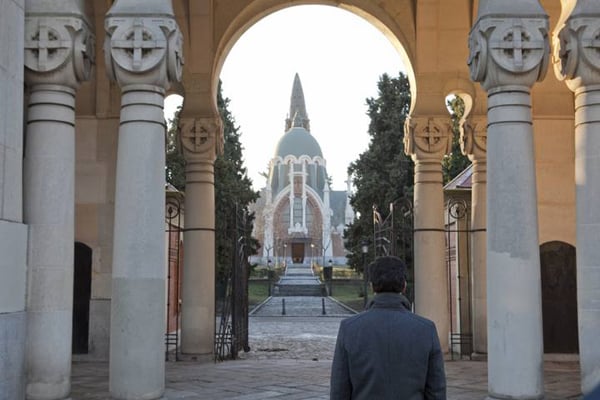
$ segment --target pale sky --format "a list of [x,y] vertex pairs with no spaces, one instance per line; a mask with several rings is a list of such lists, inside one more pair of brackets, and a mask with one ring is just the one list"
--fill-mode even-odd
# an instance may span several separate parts
[[[289,108],[294,74],[298,73],[302,83],[312,133],[319,143],[327,163],[327,173],[332,176],[332,190],[346,190],[347,166],[368,147],[369,137],[367,133],[369,121],[365,99],[377,96],[377,83],[379,76],[386,72],[393,77],[405,69],[399,55],[385,36],[365,20],[345,10],[328,6],[307,5],[291,7],[267,16],[248,29],[236,43],[227,57],[221,73],[224,96],[230,99],[229,108],[241,133],[240,140],[244,149],[244,162],[256,190],[265,186],[265,179],[258,174],[267,171],[269,161],[273,157],[278,141],[284,133],[285,121]],[[166,100],[165,111],[167,118],[171,118],[175,101],[173,96]]]

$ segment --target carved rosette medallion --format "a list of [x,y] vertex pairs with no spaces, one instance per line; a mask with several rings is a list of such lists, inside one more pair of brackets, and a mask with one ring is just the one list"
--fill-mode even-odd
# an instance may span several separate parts
[[460,139],[461,150],[463,154],[468,156],[472,160],[485,160],[487,149],[487,118],[483,117],[473,117],[460,122]]
[[451,153],[452,139],[449,120],[441,118],[411,118],[406,118],[404,130],[404,143],[405,153],[412,156],[417,160],[423,158],[441,158],[445,155]]
[[27,17],[25,21],[25,49],[24,58],[26,81],[31,84],[49,83],[54,84],[63,84],[75,89],[81,82],[89,79],[94,62],[94,37],[86,23],[81,18],[56,16],[57,17],[47,16],[43,17]]
[[531,86],[535,81],[544,79],[549,59],[548,21],[544,18],[495,18],[489,17],[480,19],[471,31],[469,38],[470,55],[468,61],[471,77],[474,81],[481,82],[485,89],[503,85],[522,85]]
[[220,118],[200,118],[196,119],[189,118],[180,120],[180,135],[181,145],[186,159],[193,159],[197,158],[212,161],[216,158],[216,155],[222,153],[222,123]]
[[161,17],[156,18],[148,17],[115,17],[107,18],[105,25],[107,33],[105,44],[105,52],[107,71],[110,78],[117,81],[121,86],[129,84],[150,84],[168,88],[170,84],[181,80],[183,60],[182,43],[182,36],[174,18]]
[[600,20],[597,18],[576,17],[568,19],[565,25],[560,31],[554,41],[555,69],[556,74],[559,79],[576,80],[573,86],[599,84],[600,82]]

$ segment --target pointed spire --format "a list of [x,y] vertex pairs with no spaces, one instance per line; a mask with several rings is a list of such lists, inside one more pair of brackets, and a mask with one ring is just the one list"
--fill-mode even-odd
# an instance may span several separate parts
[[303,127],[303,119],[298,111],[296,114],[294,115],[292,127]]
[[298,73],[296,73],[294,79],[290,104],[290,109],[286,123],[286,131],[294,127],[304,127],[308,131],[310,131],[310,126],[306,108],[302,86]]

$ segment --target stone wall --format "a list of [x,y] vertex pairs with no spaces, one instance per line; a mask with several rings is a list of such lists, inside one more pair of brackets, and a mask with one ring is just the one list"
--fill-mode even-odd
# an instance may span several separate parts
[[22,222],[22,168],[23,146],[23,97],[24,73],[23,69],[24,23],[24,0],[4,0],[0,4],[0,91],[0,324],[0,397],[4,399],[15,399],[24,398],[24,378],[25,322],[26,258],[27,228]]

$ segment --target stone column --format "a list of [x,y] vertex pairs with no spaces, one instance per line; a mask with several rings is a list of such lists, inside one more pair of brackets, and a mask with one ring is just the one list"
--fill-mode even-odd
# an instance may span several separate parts
[[470,34],[469,45],[471,52],[469,62],[471,75],[488,93],[488,121],[487,250],[488,385],[489,399],[543,399],[543,349],[540,262],[539,253],[536,184],[530,90],[535,81],[543,79],[549,58],[548,25],[547,16],[537,0],[523,0],[518,2],[507,2],[500,0],[490,0],[480,3],[478,19]]
[[449,330],[448,275],[446,265],[444,222],[443,182],[441,162],[444,155],[450,152],[452,144],[449,119],[419,118],[412,117],[406,120],[404,143],[406,154],[411,156],[415,164],[414,191],[414,269],[415,291],[415,312],[430,319],[436,324],[443,352],[448,352]]
[[461,126],[461,147],[463,154],[467,155],[472,162],[471,215],[470,261],[471,266],[472,308],[473,357],[483,357],[487,354],[487,317],[486,246],[486,177],[487,162],[486,158],[487,128],[487,119],[483,117],[475,117],[463,122]]
[[186,161],[186,184],[184,246],[184,259],[182,289],[182,326],[181,331],[182,339],[182,352],[188,359],[197,360],[203,358],[212,358],[214,350],[215,320],[215,202],[214,179],[214,163],[219,146],[222,142],[222,122],[219,116],[194,119],[186,118],[180,121],[182,147]]
[[[165,91],[173,81],[179,80],[181,75],[181,37],[169,2],[147,1],[142,9],[135,1],[117,0],[110,9],[106,18],[105,60],[109,77],[118,83],[122,92],[116,178],[110,340],[109,388],[113,398],[127,400],[160,398],[164,391],[164,347],[166,287],[164,218],[165,186],[165,125],[163,111]],[[136,15],[129,14],[135,5]]]
[[307,183],[306,176],[307,178],[306,165],[306,161],[302,161],[302,228],[306,230],[306,206],[307,200],[306,187]]
[[289,199],[290,205],[290,217],[289,228],[290,230],[294,228],[294,200],[295,196],[294,179],[294,169],[295,167],[293,162],[288,163],[290,169],[289,173],[290,189]]
[[27,2],[25,25],[25,79],[30,91],[28,109],[24,169],[24,221],[29,225],[28,244],[27,336],[26,343],[27,383],[26,392],[27,400],[68,398],[70,391],[73,283],[75,155],[75,94],[80,82],[88,78],[91,70],[93,38],[89,26],[77,4],[56,3],[57,9],[50,10],[39,1]]
[[566,80],[567,85],[575,94],[575,167],[577,220],[576,218],[577,251],[577,282],[579,333],[579,353],[582,377],[581,382],[582,391],[585,395],[600,384],[600,347],[598,343],[598,333],[600,328],[600,252],[598,241],[600,234],[600,213],[598,213],[598,194],[600,190],[600,103],[600,58],[598,54],[600,47],[600,16],[597,1],[579,0],[570,15],[565,16],[564,23],[555,39],[555,72],[559,79]]
[[[332,234],[331,229],[331,213],[330,188],[329,184],[325,181],[323,192],[323,203],[324,207],[323,212],[322,235],[322,252],[323,256],[332,256],[331,247],[331,238]],[[325,266],[325,260],[323,260],[323,266]]]

